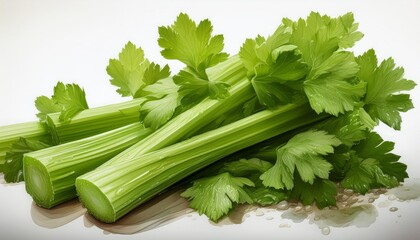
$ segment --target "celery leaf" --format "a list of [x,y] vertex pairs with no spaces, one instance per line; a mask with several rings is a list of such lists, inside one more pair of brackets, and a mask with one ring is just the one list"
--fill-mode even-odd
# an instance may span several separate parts
[[413,89],[416,85],[413,80],[408,80],[403,77],[404,73],[404,69],[400,67],[396,67],[393,59],[389,58],[385,60],[378,66],[378,62],[374,50],[370,50],[355,59],[361,67],[358,77],[363,81],[367,83],[367,92],[364,101],[366,105],[364,107],[374,120],[378,121],[379,120],[398,131],[401,127],[401,119],[400,112],[405,112],[413,108],[413,104],[408,94],[396,94],[402,91],[407,91]]
[[145,126],[146,127],[150,127],[153,129],[157,129],[171,119],[176,113],[180,106],[180,102],[179,98],[178,89],[179,87],[173,82],[171,78],[165,78],[143,88],[140,94],[145,97],[147,101],[143,103],[140,109],[140,118]]
[[222,52],[224,45],[223,41],[224,41],[223,35],[218,35],[212,36],[213,27],[211,23],[208,19],[203,20],[197,25],[187,14],[181,13],[177,18],[173,25],[165,27],[163,26],[159,27],[159,36],[158,43],[163,49],[161,52],[162,56],[168,59],[177,59],[185,64],[198,75],[203,76],[205,69],[214,65],[227,59],[228,55]]
[[343,187],[352,189],[360,193],[364,194],[370,189],[376,187],[386,187],[388,188],[398,186],[399,182],[403,181],[408,176],[406,172],[406,165],[398,161],[400,157],[389,152],[394,149],[394,143],[385,141],[375,132],[370,132],[366,139],[353,147],[350,154],[350,158],[348,164],[348,169],[343,180],[341,182]]
[[390,152],[394,149],[394,143],[389,141],[384,141],[378,133],[371,132],[364,141],[362,141],[353,148],[357,153],[357,155],[363,158],[370,158],[377,159],[379,166],[384,173],[393,177],[397,178],[398,181],[402,181],[409,176],[406,171],[407,165],[397,161],[401,158],[397,155]]
[[40,141],[35,141],[24,138],[19,138],[12,146],[10,151],[6,153],[6,160],[2,167],[3,169],[4,177],[5,181],[9,183],[14,182],[19,182],[24,180],[23,175],[23,156],[25,153],[40,150],[51,146]]
[[40,122],[45,122],[47,114],[61,112],[62,108],[59,104],[52,99],[45,96],[39,96],[41,97],[37,97],[35,101],[35,105],[39,112],[35,115],[39,118]]
[[212,221],[217,222],[221,217],[225,216],[234,205],[232,204],[248,203],[252,203],[252,200],[248,194],[244,189],[244,186],[254,186],[253,182],[246,178],[239,177],[235,177],[228,173],[221,173],[221,174],[211,177],[199,179],[193,182],[193,186],[189,188],[180,195],[190,200],[190,207],[198,211],[198,213],[207,215]]
[[290,38],[290,43],[296,45],[302,52],[303,58],[307,64],[313,68],[317,68],[319,66],[333,54],[336,50],[350,47],[354,45],[354,43],[362,38],[363,34],[357,31],[358,24],[354,22],[353,13],[348,13],[336,18],[332,18],[326,15],[322,16],[318,13],[312,11],[306,19],[299,19],[296,23],[288,19],[283,20],[283,24],[284,24],[292,28],[292,34]]
[[73,117],[81,111],[89,108],[86,100],[85,91],[76,84],[64,84],[59,82],[54,89],[54,94],[52,98],[60,105],[62,106],[62,108],[60,116],[60,120],[64,122],[69,122],[72,117]]
[[176,59],[186,64],[187,68],[181,71],[174,78],[175,83],[180,86],[179,90],[183,105],[191,105],[196,103],[207,97],[215,99],[221,99],[226,97],[230,94],[227,89],[229,85],[225,83],[213,81],[207,77],[206,69],[228,59],[228,54],[222,52],[224,45],[224,40],[223,35],[218,35],[212,36],[213,27],[210,21],[206,19],[197,24],[189,18],[188,14],[181,13],[177,18],[173,25],[165,27],[159,27],[159,36],[158,43],[163,49],[160,54],[168,59]]
[[358,64],[355,62],[353,54],[349,52],[335,52],[317,67],[312,69],[310,74],[304,84],[304,90],[308,98],[312,108],[318,113],[325,111],[326,112],[336,116],[340,113],[353,110],[355,105],[364,95],[366,91],[366,87],[364,82],[353,84],[349,82],[351,79],[355,78],[359,68]]
[[137,47],[132,42],[128,42],[119,54],[119,59],[110,59],[106,71],[112,77],[111,84],[118,87],[117,92],[124,96],[131,96],[135,98],[141,97],[141,91],[145,86],[150,85],[161,79],[169,77],[170,73],[169,65],[165,65],[162,69],[158,64],[148,62],[150,61],[144,57],[144,53],[141,47]]
[[264,185],[278,189],[292,189],[294,185],[294,174],[296,169],[303,181],[312,184],[317,176],[327,180],[329,172],[332,168],[331,164],[325,160],[322,156],[334,152],[334,147],[340,145],[341,143],[335,136],[329,135],[324,131],[318,131],[310,130],[299,134],[298,134],[291,138],[285,145],[278,148],[277,151],[277,160],[274,166],[267,171],[263,173],[260,177]]
[[336,205],[337,188],[335,183],[327,179],[316,178],[312,184],[302,181],[298,176],[295,180],[295,184],[291,194],[290,198],[294,199],[301,200],[304,205],[309,205],[315,202],[317,206],[321,209],[330,206]]
[[366,138],[369,131],[371,131],[376,124],[370,117],[363,108],[359,108],[349,112],[348,112],[338,117],[332,117],[318,125],[316,128],[320,130],[324,130],[330,134],[334,135],[345,145],[351,147],[356,143]]
[[54,89],[54,95],[50,98],[43,96],[38,97],[35,101],[35,105],[39,112],[37,115],[41,122],[45,122],[47,114],[59,112],[61,113],[59,119],[63,122],[69,122],[71,119],[73,117],[82,111],[89,108],[86,99],[85,92],[79,85],[75,84],[63,84],[62,82],[58,82]]

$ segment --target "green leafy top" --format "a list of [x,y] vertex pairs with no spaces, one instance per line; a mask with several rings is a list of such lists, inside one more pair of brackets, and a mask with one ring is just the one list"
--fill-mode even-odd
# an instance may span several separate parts
[[68,122],[76,115],[81,111],[89,108],[87,103],[85,94],[84,90],[80,88],[77,84],[63,84],[62,82],[58,82],[54,89],[54,95],[50,98],[43,96],[38,97],[35,101],[35,105],[39,112],[37,115],[41,122],[45,122],[46,115],[52,113],[61,112],[59,119],[64,122]]
[[358,76],[361,80],[367,83],[367,91],[364,101],[366,110],[374,120],[383,122],[394,129],[399,130],[401,126],[401,119],[400,112],[405,112],[413,108],[413,105],[411,100],[409,94],[396,94],[402,91],[407,91],[413,89],[416,85],[414,81],[408,80],[403,77],[404,73],[404,69],[400,67],[396,67],[393,58],[384,59],[378,67],[378,61],[374,51],[372,49],[359,56],[356,60],[360,66],[360,70]]
[[316,177],[327,179],[329,175],[329,171],[332,169],[332,165],[321,156],[334,152],[334,147],[340,145],[341,143],[335,136],[327,134],[325,131],[318,131],[310,130],[296,135],[289,140],[286,145],[282,146],[277,149],[277,160],[274,166],[264,173],[260,177],[264,185],[276,188],[277,189],[292,189],[294,185],[294,178],[295,170],[296,168],[302,180],[311,184],[313,183]]
[[203,20],[197,25],[187,14],[181,13],[177,18],[173,25],[165,27],[163,26],[159,27],[159,36],[158,43],[163,49],[161,52],[162,56],[168,59],[176,59],[182,62],[194,73],[203,78],[205,78],[205,69],[214,65],[227,59],[228,55],[222,52],[224,45],[223,41],[224,41],[223,35],[218,35],[212,36],[213,27],[208,19]]
[[176,59],[186,64],[186,69],[180,71],[174,78],[175,83],[180,86],[179,91],[183,105],[189,105],[197,103],[206,97],[215,98],[224,98],[228,96],[228,91],[227,89],[229,85],[223,82],[213,81],[207,77],[206,69],[228,59],[228,54],[222,52],[224,45],[224,39],[222,35],[218,35],[212,36],[213,27],[208,19],[203,20],[197,25],[187,14],[181,13],[177,18],[173,25],[167,27],[163,26],[159,27],[159,36],[158,43],[163,49],[160,54],[168,59]]
[[353,189],[357,192],[364,194],[370,189],[376,187],[395,187],[408,176],[406,170],[407,166],[399,161],[400,156],[390,153],[394,147],[394,143],[385,141],[375,132],[370,132],[366,139],[355,145],[349,153],[349,159],[346,166],[348,170],[341,182],[342,186],[348,188]]
[[144,53],[141,47],[136,47],[132,42],[128,42],[119,54],[119,59],[110,59],[107,68],[107,73],[113,78],[109,81],[114,85],[118,87],[117,92],[124,96],[130,96],[137,98],[141,96],[140,91],[146,86],[152,84],[161,79],[169,77],[170,73],[169,66],[165,65],[162,69],[158,64],[151,63],[144,57]]
[[318,13],[312,11],[306,19],[302,19],[302,18],[295,22],[288,19],[283,19],[283,24],[291,28],[292,34],[290,38],[290,42],[298,47],[302,52],[302,56],[305,62],[312,68],[317,68],[335,52],[340,49],[345,49],[351,47],[364,36],[362,33],[358,31],[358,23],[354,23],[354,18],[351,12],[336,18],[332,18],[326,15],[322,16]]
[[361,81],[356,83],[353,83],[355,77],[359,70],[359,66],[357,64],[352,53],[343,51],[334,53],[316,68],[312,68],[312,69],[304,83],[304,90],[312,107],[317,113],[326,112],[336,116],[342,113],[353,110],[355,106],[365,94],[366,90],[366,83]]
[[294,22],[288,19],[283,19],[283,24],[278,27],[274,34],[266,39],[260,36],[254,39],[247,39],[240,51],[240,55],[261,104],[271,108],[292,102],[299,98],[305,97],[317,113],[325,112],[337,116],[341,113],[351,111],[364,95],[366,91],[366,83],[357,80],[356,76],[359,70],[359,66],[356,62],[352,53],[342,50],[351,46],[363,36],[357,29],[357,25],[353,20],[353,15],[347,14],[334,19],[326,16],[322,16],[317,13],[311,13],[307,19]]
[[[247,193],[254,204],[273,204],[282,199],[300,199],[305,205],[315,203],[321,208],[336,204],[337,183],[358,193],[365,193],[370,189],[378,187],[395,187],[407,177],[406,165],[398,161],[400,157],[392,153],[394,143],[385,141],[377,134],[372,131],[379,120],[396,129],[400,128],[401,119],[400,112],[404,112],[414,107],[408,95],[399,92],[410,90],[415,86],[414,82],[403,78],[403,69],[396,67],[392,59],[385,60],[379,66],[374,51],[370,50],[357,58],[345,49],[353,46],[364,35],[357,31],[358,26],[351,13],[336,18],[332,18],[312,12],[307,19],[299,19],[296,23],[286,18],[273,34],[266,38],[259,36],[254,39],[247,39],[241,48],[239,55],[254,89],[259,103],[265,107],[272,108],[302,99],[306,100],[317,113],[325,112],[334,115],[321,122],[295,130],[232,155],[214,165],[202,174],[213,181],[223,177],[248,179],[252,184],[237,185],[235,190]],[[222,216],[239,201],[231,201],[222,208],[216,204],[220,196],[208,194],[190,206],[214,219]],[[223,193],[230,183],[200,185],[200,178],[187,192],[191,193],[194,189],[195,194],[214,193]],[[232,161],[235,158],[252,158]]]

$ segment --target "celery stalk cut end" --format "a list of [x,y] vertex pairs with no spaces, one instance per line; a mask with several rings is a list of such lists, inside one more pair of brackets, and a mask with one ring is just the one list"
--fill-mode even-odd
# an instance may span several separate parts
[[38,160],[27,155],[25,155],[23,160],[24,162],[23,175],[24,173],[26,191],[32,196],[36,204],[42,207],[46,208],[50,208],[53,206],[52,203],[51,198],[53,195],[52,183],[51,185],[49,174],[45,166]]
[[112,223],[116,221],[115,212],[113,207],[110,201],[102,191],[95,185],[89,181],[82,178],[76,178],[76,185],[77,193],[81,202],[88,210],[91,215],[105,223]]

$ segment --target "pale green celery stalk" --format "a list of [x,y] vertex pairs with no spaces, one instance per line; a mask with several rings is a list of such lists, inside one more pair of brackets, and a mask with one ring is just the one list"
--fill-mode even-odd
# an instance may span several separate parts
[[43,141],[47,143],[50,142],[50,137],[46,129],[43,125],[38,122],[28,122],[24,123],[14,124],[12,125],[0,126],[0,172],[2,171],[1,166],[5,161],[6,153],[10,151],[12,146],[20,137],[24,137],[30,140],[38,140]]
[[109,159],[132,145],[152,132],[152,129],[145,129],[141,123],[137,122],[110,131],[86,138],[25,154],[23,161],[23,170],[27,191],[38,205],[46,208],[50,208],[58,204],[77,197],[74,184],[76,177],[94,169]]
[[135,157],[100,168],[81,176],[76,179],[76,187],[79,197],[84,205],[93,216],[103,222],[114,222],[133,209],[182,179],[216,161],[230,154],[285,132],[316,121],[326,116],[324,115],[316,115],[307,103],[298,105],[290,104],[274,110],[265,110],[222,127],[204,133],[165,148],[140,156]]
[[144,98],[139,98],[128,101],[85,110],[79,113],[74,117],[68,123],[64,123],[59,120],[60,113],[48,114],[47,119],[48,130],[50,131],[54,144],[60,144],[88,137],[127,125],[139,121],[139,113],[140,105],[144,102]]
[[243,66],[242,62],[238,56],[231,56],[228,60],[213,67],[207,70],[207,74],[211,80],[225,82],[231,85],[229,90],[230,96],[224,99],[210,99],[208,98],[177,116],[147,137],[120,154],[105,163],[102,167],[118,162],[128,160],[136,157],[170,145],[192,136],[206,125],[213,121],[222,114],[242,104],[252,98],[255,94],[250,82],[246,77],[246,71]]
[[[92,145],[102,149],[105,153],[109,151],[106,146],[106,142],[96,135],[94,139],[90,139],[72,142],[48,149],[26,154],[24,158],[24,174],[28,193],[33,196],[36,203],[41,206],[48,208],[70,199],[76,197],[74,189],[74,179],[81,174],[93,168],[85,169],[79,165],[79,155],[84,154],[89,154],[90,149],[80,149],[80,141],[90,141]],[[244,79],[245,71],[238,57],[233,57],[223,63],[213,68],[208,72],[210,76],[215,76],[215,79],[226,82],[230,84],[240,83],[232,87],[231,97],[223,100],[213,100],[207,99],[197,105],[202,107],[194,107],[175,118],[169,125],[167,124],[157,130],[159,134],[154,134],[153,138],[146,137],[148,141],[142,141],[143,138],[137,139],[137,142],[144,142],[145,149],[141,148],[139,152],[149,151],[166,146],[185,138],[204,125],[216,118],[217,116],[242,103],[254,95],[250,84],[248,80]],[[91,112],[92,119],[98,118],[98,121],[107,122],[92,109],[83,111],[77,116],[67,125],[60,125],[70,131],[73,127],[76,135],[79,130],[76,127],[79,120],[86,126],[86,112]],[[95,168],[106,161],[112,158],[115,154],[104,157],[98,153],[94,152],[91,156],[91,167]],[[136,142],[131,140],[129,144],[124,145],[125,149]],[[69,160],[64,164],[62,159],[70,159],[74,154],[73,160]],[[118,134],[120,130],[116,129],[112,134]],[[138,106],[135,110],[138,117]],[[111,131],[108,138],[112,138]],[[64,174],[61,178],[58,173]],[[101,159],[97,160],[95,154]],[[130,111],[135,108],[129,107]],[[130,156],[124,155],[125,159]],[[94,140],[98,138],[100,142]],[[78,172],[73,172],[75,168]],[[136,147],[135,150],[140,148]]]

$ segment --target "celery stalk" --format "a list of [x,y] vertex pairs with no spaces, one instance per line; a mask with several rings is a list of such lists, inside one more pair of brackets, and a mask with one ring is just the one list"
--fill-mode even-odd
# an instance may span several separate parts
[[51,141],[48,133],[44,126],[38,122],[25,122],[27,123],[22,123],[4,126],[0,126],[0,167],[5,161],[6,153],[10,151],[12,146],[20,137],[24,137],[30,140],[38,140],[47,142]]
[[80,199],[91,214],[96,218],[104,222],[114,222],[136,207],[143,203],[170,186],[191,174],[224,157],[237,151],[293,129],[317,121],[325,116],[315,114],[308,104],[299,105],[291,104],[272,110],[265,110],[243,119],[170,146],[141,156],[134,156],[126,161],[116,162],[100,168],[81,176],[76,179],[76,186]]
[[[51,148],[26,154],[24,158],[24,175],[27,179],[27,190],[38,205],[48,208],[75,197],[74,184],[74,179],[85,172],[97,167],[110,159],[115,161],[119,159],[130,158],[133,153],[139,154],[161,148],[189,137],[206,124],[212,121],[225,112],[241,104],[254,95],[250,83],[244,77],[244,69],[238,57],[231,58],[208,71],[210,75],[234,85],[231,90],[231,96],[222,100],[206,99],[177,117],[153,133],[149,130],[143,130],[152,134],[153,138],[145,137],[149,134],[143,134],[144,138],[136,138],[138,143],[131,147],[131,151],[127,150],[120,154],[118,158],[112,158],[121,151],[106,155],[107,159],[103,155],[110,151],[107,146],[114,143],[105,142],[100,135]],[[100,123],[110,122],[97,112],[92,109],[83,111],[67,125],[60,125],[60,127],[67,127],[66,131],[73,130],[78,137],[83,129],[88,129],[90,118],[85,116],[91,115],[93,121],[96,117]],[[86,144],[86,148],[80,148],[81,142],[87,142],[98,149],[102,149],[103,153],[92,152]],[[89,155],[89,167],[80,166],[81,156]],[[114,133],[116,140],[122,129],[117,129],[106,134],[112,141]],[[126,144],[122,141],[124,148],[128,148],[135,143],[134,139]],[[82,130],[75,128],[80,121],[83,125]],[[64,163],[62,159],[70,159],[72,156],[73,160]],[[56,169],[60,169],[61,175],[55,175]],[[126,132],[135,138],[135,133]],[[127,109],[134,110],[134,106]],[[72,136],[66,133],[65,136]]]
[[177,116],[147,137],[107,162],[100,167],[106,166],[115,162],[124,161],[144,154],[170,145],[192,136],[202,128],[214,120],[222,114],[242,104],[256,95],[250,83],[245,77],[246,72],[241,61],[238,56],[233,56],[226,61],[206,70],[210,80],[227,82],[232,85],[229,90],[230,96],[225,99],[212,99],[208,98]]
[[74,185],[76,177],[94,169],[104,162],[132,145],[152,132],[152,129],[145,129],[141,123],[134,123],[129,125],[90,137],[37,151],[25,154],[23,170],[27,191],[38,205],[47,208],[49,208],[76,197],[76,193]]
[[60,144],[88,137],[127,125],[139,121],[139,112],[140,106],[144,101],[143,97],[124,102],[95,108],[87,109],[79,113],[74,117],[73,117],[69,123],[64,123],[59,120],[60,113],[48,114],[47,117],[47,124],[53,140],[54,144]]

